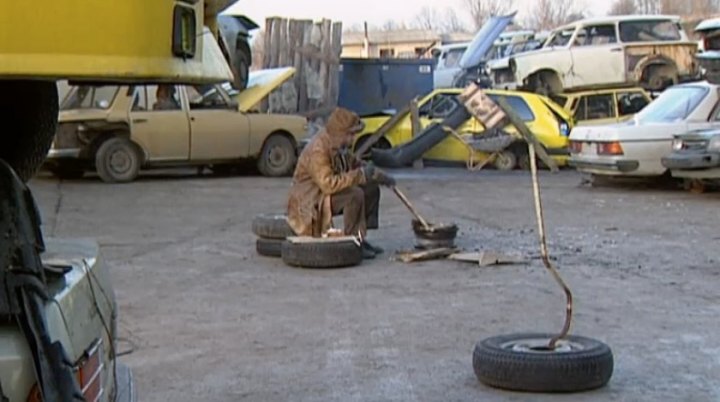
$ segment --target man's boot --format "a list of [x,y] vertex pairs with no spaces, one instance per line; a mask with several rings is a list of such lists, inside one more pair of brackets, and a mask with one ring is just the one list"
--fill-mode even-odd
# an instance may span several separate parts
[[372,251],[375,254],[380,254],[384,253],[384,249],[380,248],[382,247],[375,246],[364,240],[363,242],[363,246],[368,249]]
[[371,259],[375,258],[376,254],[376,253],[373,248],[363,241],[361,244],[361,248],[362,254],[363,259]]

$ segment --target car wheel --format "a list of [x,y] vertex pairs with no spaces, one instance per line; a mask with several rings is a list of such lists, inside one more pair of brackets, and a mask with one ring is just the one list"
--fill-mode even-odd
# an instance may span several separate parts
[[611,378],[614,364],[612,352],[608,345],[591,338],[571,335],[557,342],[555,350],[548,349],[549,342],[553,335],[545,334],[511,334],[488,338],[476,343],[473,354],[473,369],[479,381],[490,386],[508,390],[534,392],[574,392],[590,390],[604,386]]
[[140,153],[136,145],[126,138],[120,137],[112,137],[101,144],[97,151],[95,160],[97,173],[103,181],[110,183],[121,183],[134,181],[140,171],[141,159]]
[[263,256],[270,257],[281,257],[282,243],[283,245],[284,240],[258,238],[256,241],[256,250],[258,254]]
[[236,89],[241,90],[246,89],[248,83],[249,77],[249,57],[243,49],[238,49],[235,54],[235,62],[233,68],[233,72],[235,76],[234,85]]
[[257,236],[262,238],[271,239],[282,240],[295,235],[287,221],[287,218],[285,214],[260,214],[253,219],[252,226],[252,232]]
[[0,84],[0,90],[4,95],[0,101],[0,119],[7,124],[11,122],[15,126],[12,130],[6,129],[0,136],[0,158],[10,165],[24,183],[34,176],[43,163],[51,146],[56,131],[59,107],[57,86],[55,82],[28,80],[2,80]]
[[313,240],[294,242],[290,240],[284,241],[282,245],[282,258],[285,263],[290,266],[306,268],[337,268],[350,267],[358,265],[362,262],[362,251],[360,246],[353,240],[347,240],[329,241]]
[[293,142],[288,138],[282,135],[274,134],[267,139],[262,149],[258,162],[258,169],[263,175],[272,177],[287,176],[293,172],[297,159],[296,148]]
[[509,171],[514,169],[517,165],[517,157],[512,151],[506,150],[497,154],[493,162],[493,166],[498,170],[505,171]]
[[85,169],[75,166],[58,165],[53,167],[49,169],[52,174],[56,177],[62,180],[76,180],[84,177]]

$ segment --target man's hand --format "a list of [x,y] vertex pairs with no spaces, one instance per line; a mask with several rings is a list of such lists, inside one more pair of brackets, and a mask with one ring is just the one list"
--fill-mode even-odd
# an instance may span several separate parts
[[374,173],[374,179],[379,183],[377,184],[383,185],[388,187],[392,187],[396,185],[396,182],[394,178],[383,171],[379,169],[376,169]]
[[376,170],[373,163],[369,162],[365,164],[361,168],[365,177],[366,181],[368,181],[372,180],[375,176],[376,172]]

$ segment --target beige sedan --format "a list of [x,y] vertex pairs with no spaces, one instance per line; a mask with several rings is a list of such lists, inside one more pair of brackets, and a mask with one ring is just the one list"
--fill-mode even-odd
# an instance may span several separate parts
[[254,161],[262,174],[269,176],[284,176],[292,174],[297,158],[297,144],[306,136],[307,120],[301,116],[257,113],[251,111],[263,98],[294,74],[293,67],[261,71],[251,76],[248,87],[236,96],[231,96],[222,85],[193,86],[187,85],[81,86],[71,87],[61,106],[58,131],[45,165],[60,178],[77,178],[93,168],[105,182],[128,182],[134,180],[141,169],[174,166],[207,166],[216,171],[227,170],[249,160]]

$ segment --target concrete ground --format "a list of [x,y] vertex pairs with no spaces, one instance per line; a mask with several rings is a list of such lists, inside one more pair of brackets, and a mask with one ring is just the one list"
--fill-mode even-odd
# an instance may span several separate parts
[[501,391],[479,384],[472,371],[471,352],[476,341],[494,335],[525,331],[559,331],[564,317],[564,297],[540,261],[528,173],[427,169],[395,171],[399,184],[429,221],[455,221],[461,228],[457,243],[464,248],[522,253],[531,258],[530,264],[482,268],[466,262],[436,261],[407,264],[391,260],[395,250],[412,248],[411,215],[390,192],[383,192],[380,229],[371,233],[371,239],[388,250],[382,257],[351,269],[316,271],[285,267],[280,260],[256,256],[250,225],[254,214],[282,211],[290,180],[253,177],[213,178],[180,173],[148,177],[127,185],[109,185],[92,178],[67,183],[41,177],[31,183],[43,213],[45,236],[96,237],[110,263],[120,309],[121,350],[131,352],[121,359],[133,368],[141,401],[525,401],[717,401],[720,397],[719,301],[718,210],[720,195],[634,187],[586,187],[575,172],[543,173],[541,180],[551,255],[575,294],[575,313],[572,332],[608,342],[615,356],[615,371],[607,388],[575,395],[538,395]]

